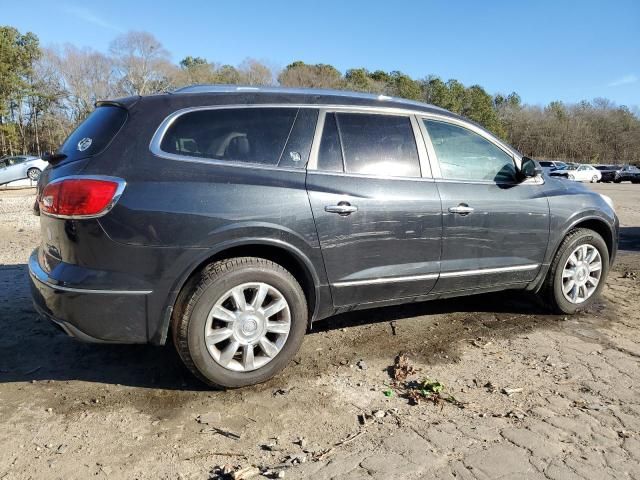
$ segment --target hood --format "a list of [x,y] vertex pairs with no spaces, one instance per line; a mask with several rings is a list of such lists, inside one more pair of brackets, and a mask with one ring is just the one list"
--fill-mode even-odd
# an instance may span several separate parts
[[585,185],[580,182],[571,181],[560,176],[555,176],[545,175],[545,182],[554,189],[557,189],[570,194],[576,194],[595,193]]

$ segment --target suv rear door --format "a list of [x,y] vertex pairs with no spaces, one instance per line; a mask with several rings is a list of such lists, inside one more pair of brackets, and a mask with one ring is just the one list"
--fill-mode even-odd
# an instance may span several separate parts
[[307,175],[307,189],[320,242],[322,254],[335,305],[339,306],[425,295],[433,288],[438,277],[441,246],[441,210],[440,199],[429,168],[424,147],[416,121],[412,115],[335,109],[322,110]]
[[544,258],[549,236],[549,208],[542,181],[538,178],[521,182],[517,180],[513,154],[482,130],[467,123],[455,120],[425,117],[420,120],[436,182],[442,200],[443,222],[443,237],[440,279],[434,291],[444,292],[500,286],[527,282],[533,280]]

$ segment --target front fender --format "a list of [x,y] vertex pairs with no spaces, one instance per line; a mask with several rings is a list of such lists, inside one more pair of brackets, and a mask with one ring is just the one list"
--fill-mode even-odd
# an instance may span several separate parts
[[551,264],[561,243],[570,231],[583,225],[593,225],[596,221],[601,228],[600,233],[606,233],[609,235],[603,235],[605,240],[610,247],[610,264],[612,265],[616,257],[619,233],[619,221],[613,210],[603,201],[607,209],[602,210],[591,208],[571,213],[566,218],[562,219],[557,216],[552,214],[552,223],[551,227],[550,238],[542,267],[536,277],[531,283],[527,289],[536,292],[540,290],[543,284]]

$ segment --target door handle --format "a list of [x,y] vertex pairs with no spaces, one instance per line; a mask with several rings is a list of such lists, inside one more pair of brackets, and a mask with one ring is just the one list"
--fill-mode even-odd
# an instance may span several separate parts
[[336,213],[342,216],[347,216],[357,211],[358,210],[357,206],[354,206],[347,202],[340,202],[336,205],[329,205],[324,208],[325,212],[332,213]]
[[473,212],[474,208],[468,206],[467,204],[462,203],[455,207],[449,207],[449,212],[459,214],[463,216],[467,215]]

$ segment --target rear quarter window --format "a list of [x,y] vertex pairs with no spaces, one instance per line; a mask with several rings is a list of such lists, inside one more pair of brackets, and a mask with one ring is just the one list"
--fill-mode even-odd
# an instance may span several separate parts
[[120,130],[126,121],[128,116],[127,110],[118,106],[104,105],[96,108],[76,129],[65,141],[59,151],[67,156],[67,160],[71,160],[89,157],[96,155],[105,150]]
[[[206,109],[194,111],[182,114],[171,123],[161,140],[160,151],[171,154],[222,161],[274,166],[279,164],[281,157],[285,154],[287,166],[305,166],[309,148],[293,145],[293,138],[300,138],[299,134],[293,131],[294,122],[298,114],[298,108],[266,108]],[[285,152],[285,146],[291,137],[291,152]],[[311,136],[302,142],[311,144]],[[309,132],[313,132],[312,128],[308,127]]]

